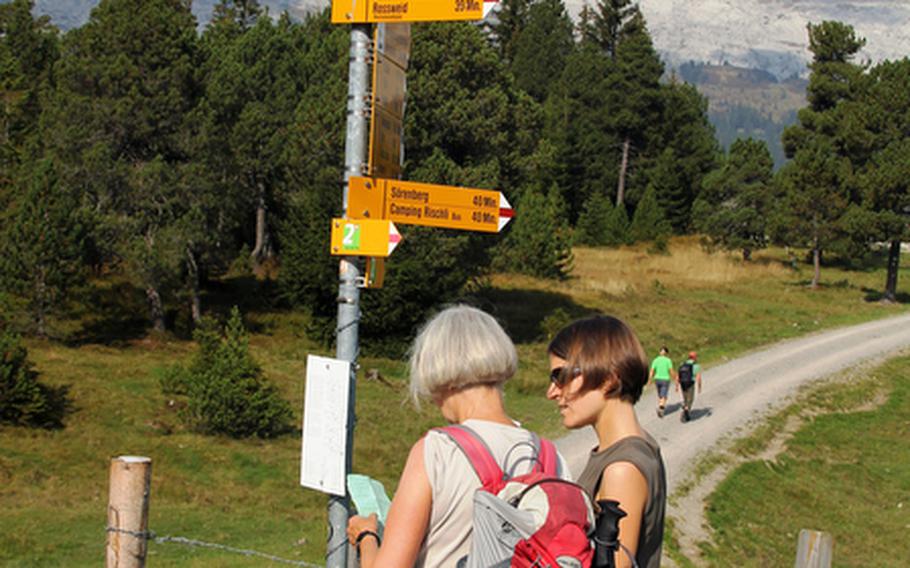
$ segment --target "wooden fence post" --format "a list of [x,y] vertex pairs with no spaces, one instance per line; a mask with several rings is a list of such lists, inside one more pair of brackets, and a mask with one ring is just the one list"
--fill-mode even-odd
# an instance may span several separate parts
[[111,459],[109,499],[107,518],[106,568],[141,568],[145,566],[148,536],[148,516],[151,468],[151,459],[147,457],[121,456]]
[[830,568],[832,564],[833,552],[833,539],[830,533],[802,529],[799,534],[795,568]]

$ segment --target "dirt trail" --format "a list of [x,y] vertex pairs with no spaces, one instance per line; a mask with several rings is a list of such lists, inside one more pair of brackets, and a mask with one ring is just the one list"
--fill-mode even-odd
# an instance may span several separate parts
[[[700,455],[717,448],[724,438],[744,435],[766,415],[785,406],[803,385],[827,378],[865,361],[880,359],[910,347],[910,313],[898,316],[782,342],[706,370],[703,374],[703,392],[696,396],[691,422],[684,424],[680,423],[680,396],[672,391],[667,415],[661,420],[655,414],[656,398],[653,388],[648,390],[636,407],[641,424],[660,442],[667,470],[669,492],[672,496],[683,480],[692,478],[691,470]],[[576,476],[582,470],[588,450],[597,443],[592,429],[574,432],[556,442]],[[696,491],[700,499],[687,498],[668,504],[668,515],[677,519],[702,518],[703,500],[723,478],[719,476],[710,476]],[[705,532],[700,523],[686,523],[687,539],[703,540],[707,534],[691,534],[693,530]]]

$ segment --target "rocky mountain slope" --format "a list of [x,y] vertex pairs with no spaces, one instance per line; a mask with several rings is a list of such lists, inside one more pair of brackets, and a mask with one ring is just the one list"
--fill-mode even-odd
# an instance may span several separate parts
[[[910,3],[906,0],[658,0],[639,0],[657,47],[668,64],[675,67],[689,61],[762,69],[781,79],[805,75],[808,58],[806,23],[832,19],[851,24],[868,42],[863,55],[873,61],[901,58],[910,54]],[[65,30],[81,25],[98,0],[36,0],[36,12],[50,15],[54,23]],[[329,5],[329,0],[260,0],[274,16],[288,10],[296,18]],[[216,0],[194,0],[192,9],[202,23],[208,19]],[[596,0],[566,0],[567,9],[574,17],[586,2],[593,5]]]

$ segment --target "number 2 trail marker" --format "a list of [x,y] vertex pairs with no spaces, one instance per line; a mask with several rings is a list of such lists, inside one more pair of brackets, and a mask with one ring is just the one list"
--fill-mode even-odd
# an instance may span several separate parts
[[331,241],[331,254],[341,256],[359,256],[386,257],[390,255],[401,241],[401,236],[394,224],[389,220],[357,219],[341,219],[337,218],[332,220]]

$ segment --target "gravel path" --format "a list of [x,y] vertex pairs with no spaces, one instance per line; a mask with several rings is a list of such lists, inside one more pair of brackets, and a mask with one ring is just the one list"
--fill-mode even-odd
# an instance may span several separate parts
[[[910,313],[854,326],[833,330],[783,342],[703,371],[703,392],[695,398],[692,422],[680,423],[680,395],[671,390],[668,413],[662,420],[656,416],[656,392],[650,387],[636,407],[641,425],[659,441],[667,469],[669,490],[671,496],[681,481],[686,479],[698,456],[716,447],[722,439],[732,433],[742,435],[769,413],[785,406],[801,386],[830,376],[865,361],[884,358],[910,347]],[[592,428],[573,432],[556,442],[566,459],[576,477],[584,465],[587,453],[597,442]],[[701,511],[676,510],[671,504],[667,512],[672,517],[701,516]],[[677,365],[681,354],[674,354]]]

